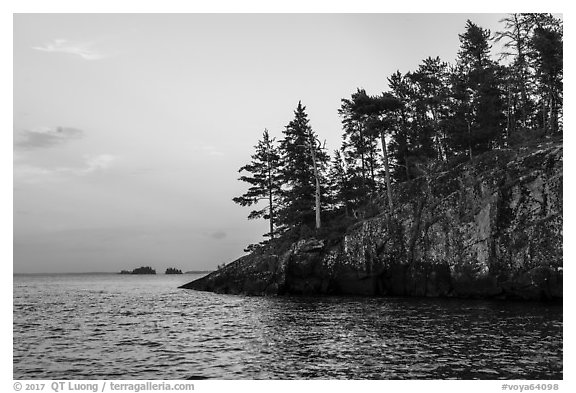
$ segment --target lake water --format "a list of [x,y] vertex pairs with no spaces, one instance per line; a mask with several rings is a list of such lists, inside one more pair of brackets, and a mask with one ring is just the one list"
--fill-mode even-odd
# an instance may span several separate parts
[[562,337],[562,306],[553,304],[444,299],[391,298],[369,298],[251,297],[217,294],[176,289],[180,285],[200,276],[186,275],[137,276],[108,274],[70,274],[66,275],[15,275],[13,312],[14,354],[13,373],[15,379],[307,379],[561,379],[563,366]]

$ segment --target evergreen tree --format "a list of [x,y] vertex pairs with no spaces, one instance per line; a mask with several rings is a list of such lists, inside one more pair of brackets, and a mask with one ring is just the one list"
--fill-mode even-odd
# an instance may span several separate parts
[[335,150],[329,168],[327,177],[329,196],[329,204],[335,212],[343,209],[346,217],[350,216],[350,210],[355,209],[360,205],[360,201],[356,200],[353,200],[354,196],[353,190],[350,183],[346,164],[343,158],[340,150]]
[[459,65],[451,67],[449,76],[450,80],[450,88],[449,115],[443,123],[443,128],[447,131],[449,150],[449,156],[456,155],[466,151],[472,158],[472,127],[471,125],[473,117],[472,100],[472,91],[468,88],[465,71]]
[[266,200],[268,205],[258,210],[254,210],[249,214],[248,219],[263,218],[269,220],[269,233],[264,235],[274,239],[276,231],[275,224],[276,205],[281,191],[281,174],[280,155],[278,149],[275,145],[275,140],[269,136],[268,130],[265,130],[262,138],[255,147],[255,153],[251,156],[252,162],[238,169],[240,173],[245,172],[250,173],[241,177],[238,179],[251,185],[246,193],[239,197],[233,198],[233,201],[243,206],[251,206],[258,203],[261,200]]
[[369,195],[373,195],[377,189],[377,178],[380,167],[379,158],[378,135],[369,125],[369,120],[367,116],[359,110],[369,99],[369,97],[364,89],[357,89],[356,93],[352,94],[350,99],[342,99],[341,107],[338,111],[341,117],[344,130],[342,146],[342,150],[351,178],[351,183],[357,194],[363,198]]
[[422,113],[416,117],[421,119],[421,123],[414,149],[416,157],[425,159],[435,157],[440,160],[445,161],[447,157],[446,134],[442,126],[443,122],[447,117],[447,106],[449,95],[449,81],[448,64],[441,61],[439,57],[433,58],[429,57],[421,63],[416,71],[409,74],[409,77],[413,84],[414,98],[416,102],[417,113]]
[[393,209],[393,203],[391,189],[391,179],[389,167],[389,159],[387,151],[386,134],[390,132],[391,126],[397,118],[397,114],[402,110],[403,106],[402,102],[396,97],[390,93],[384,93],[379,96],[372,96],[364,95],[357,99],[353,108],[353,112],[360,118],[365,118],[368,125],[367,129],[372,133],[380,136],[382,146],[383,160],[385,175],[386,188],[390,211],[391,213]]
[[445,116],[445,103],[441,102],[448,96],[446,84],[446,64],[441,62],[439,58],[427,58],[416,71],[407,73],[403,75],[398,71],[388,78],[390,92],[401,103],[397,110],[388,113],[387,117],[389,121],[388,132],[392,137],[389,144],[391,157],[392,175],[397,181],[404,181],[419,176],[419,168],[421,163],[435,158],[444,160],[446,158],[445,137],[441,127],[441,121]]
[[[504,41],[501,58],[513,57],[513,60],[507,70],[506,76],[507,128],[509,135],[516,130],[518,121],[522,128],[526,128],[528,124],[528,120],[531,106],[530,93],[530,85],[529,80],[531,73],[527,57],[529,50],[529,42],[531,31],[531,24],[524,14],[513,13],[499,21],[504,23],[504,30],[500,31],[495,34],[495,42]],[[515,112],[519,113],[518,117]]]
[[461,44],[456,65],[452,77],[453,118],[451,119],[450,136],[453,148],[461,151],[462,147],[466,146],[469,156],[491,149],[499,136],[503,127],[504,119],[502,96],[502,88],[503,82],[499,77],[498,69],[494,61],[490,57],[490,31],[482,28],[467,20],[466,31],[459,35]]
[[501,57],[513,57],[513,61],[508,67],[507,81],[508,105],[507,116],[512,131],[518,121],[523,128],[538,128],[548,132],[555,132],[561,128],[563,107],[562,102],[562,75],[563,71],[562,56],[562,41],[563,29],[561,20],[557,19],[552,14],[538,13],[511,14],[502,20],[505,24],[505,30],[496,34],[496,40],[504,40],[504,50]]
[[385,173],[386,189],[390,215],[393,211],[393,202],[391,186],[391,179],[389,167],[389,159],[387,151],[386,134],[391,128],[390,126],[395,115],[402,110],[403,106],[402,101],[390,93],[383,93],[382,95],[374,97],[370,97],[370,99],[362,109],[363,111],[374,119],[375,129],[379,131],[382,146],[383,158]]
[[460,43],[456,64],[449,65],[438,58],[427,57],[414,71],[403,74],[397,71],[388,78],[389,91],[376,96],[369,96],[364,89],[358,89],[348,98],[342,99],[338,112],[343,121],[342,149],[336,151],[328,168],[329,158],[309,124],[306,108],[299,102],[292,119],[285,129],[278,149],[266,130],[250,163],[239,170],[250,174],[239,178],[252,186],[245,194],[233,200],[247,207],[263,199],[268,199],[268,206],[250,213],[249,219],[262,217],[270,220],[270,236],[294,229],[307,232],[314,227],[319,230],[323,212],[330,212],[323,219],[338,218],[344,222],[361,207],[370,203],[379,191],[386,190],[390,213],[394,208],[391,184],[430,174],[435,160],[445,161],[453,156],[466,154],[471,157],[493,148],[506,145],[518,129],[540,128],[550,133],[562,130],[563,98],[563,39],[562,22],[549,14],[511,14],[502,20],[505,28],[496,34],[496,39],[504,42],[502,57],[513,58],[507,65],[498,64],[490,55],[492,37],[490,32],[467,20],[465,32],[459,35]]
[[328,156],[320,146],[316,135],[310,127],[308,117],[305,111],[305,107],[299,102],[294,114],[294,119],[285,127],[283,139],[280,143],[283,164],[282,175],[283,186],[282,195],[282,206],[279,212],[282,224],[294,228],[304,225],[310,227],[314,221],[317,228],[320,224],[321,204],[321,184],[323,180],[323,173],[328,161]]
[[559,130],[559,126],[562,109],[563,95],[563,42],[561,25],[557,24],[552,24],[547,26],[539,26],[535,28],[530,44],[532,50],[530,54],[533,62],[536,73],[536,79],[538,83],[542,113],[542,126],[544,130],[553,133]]
[[393,177],[400,181],[410,180],[411,176],[410,164],[413,153],[412,148],[413,133],[417,132],[416,128],[416,103],[414,99],[414,91],[408,74],[404,75],[398,71],[388,77],[388,82],[391,93],[401,104],[396,111],[387,113],[386,119],[387,121],[386,128],[389,135],[393,136],[390,142],[390,152],[393,159],[391,164]]

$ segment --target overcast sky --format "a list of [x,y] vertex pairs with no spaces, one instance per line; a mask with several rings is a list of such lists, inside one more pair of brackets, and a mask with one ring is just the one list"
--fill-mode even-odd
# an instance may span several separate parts
[[267,228],[266,222],[245,220],[250,210],[234,204],[231,198],[242,194],[246,186],[238,181],[238,168],[247,162],[265,127],[279,139],[299,100],[305,105],[313,128],[332,150],[339,147],[342,130],[337,112],[341,101],[362,86],[372,95],[387,90],[387,77],[397,70],[405,72],[415,69],[423,58],[439,55],[444,61],[454,62],[459,45],[458,34],[463,32],[467,18],[492,31],[500,29],[502,14],[329,14],[256,14],[141,14],[19,14],[14,17],[14,272],[70,272],[115,271],[150,265],[161,271],[170,266],[186,270],[210,269],[241,256],[245,245],[259,241]]

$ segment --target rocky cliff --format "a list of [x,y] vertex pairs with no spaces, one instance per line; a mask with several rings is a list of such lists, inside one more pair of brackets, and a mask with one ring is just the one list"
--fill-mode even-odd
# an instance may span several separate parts
[[562,299],[563,228],[562,207],[562,142],[549,142],[518,150],[496,150],[442,172],[435,172],[395,187],[395,212],[389,216],[383,207],[382,213],[354,224],[339,241],[329,243],[320,239],[305,239],[292,244],[289,250],[279,255],[273,255],[262,252],[245,256],[202,278],[187,284],[183,288],[229,293],[260,294],[336,294],[357,295],[485,297],[528,299]]

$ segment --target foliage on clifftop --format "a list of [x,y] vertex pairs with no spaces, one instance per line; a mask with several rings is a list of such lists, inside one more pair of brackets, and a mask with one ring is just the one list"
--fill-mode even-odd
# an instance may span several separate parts
[[230,293],[263,294],[310,294],[393,296],[435,296],[516,299],[562,299],[563,251],[562,205],[563,151],[561,139],[545,138],[531,141],[512,148],[492,150],[465,162],[452,162],[436,167],[417,178],[394,185],[394,210],[390,214],[385,196],[376,196],[359,211],[356,217],[337,216],[320,230],[314,231],[305,226],[257,247],[251,253],[200,279],[183,286],[185,288]]
[[[278,141],[267,129],[256,146],[250,163],[240,168],[240,180],[249,184],[248,191],[232,200],[240,205],[257,207],[248,215],[249,219],[262,218],[268,220],[270,229],[264,236],[270,239],[246,249],[253,250],[267,243],[289,243],[311,235],[326,237],[340,233],[352,223],[380,213],[382,200],[388,205],[388,214],[393,214],[397,202],[403,199],[391,189],[401,189],[404,183],[425,185],[434,177],[460,163],[468,162],[482,170],[484,153],[494,151],[493,156],[501,158],[504,152],[525,141],[542,136],[561,138],[563,126],[563,22],[550,14],[523,13],[509,15],[502,20],[503,29],[495,34],[468,20],[463,33],[458,35],[460,43],[455,64],[450,64],[437,57],[424,59],[417,69],[403,73],[398,71],[388,77],[387,91],[371,96],[363,87],[342,100],[338,111],[342,124],[341,147],[330,157],[311,126],[305,106],[300,102]],[[495,60],[497,54],[491,53],[492,43],[503,40],[504,46],[500,58],[509,58],[506,64]],[[379,92],[387,86],[374,86]]]
[[[395,208],[393,215],[400,213],[404,206],[411,205],[413,209],[418,209],[417,201],[424,197],[443,199],[456,192],[466,185],[462,181],[463,172],[467,171],[480,179],[502,179],[503,176],[509,179],[506,187],[510,187],[521,178],[519,173],[535,165],[534,170],[539,170],[540,161],[534,159],[541,151],[555,147],[562,148],[562,135],[550,137],[538,132],[526,132],[523,137],[517,137],[511,146],[489,151],[470,159],[460,156],[444,162],[436,162],[426,168],[422,167],[421,175],[413,179],[392,185]],[[283,254],[296,242],[313,238],[325,241],[328,246],[338,244],[345,235],[352,231],[365,220],[378,216],[388,216],[387,195],[382,190],[363,203],[351,214],[344,210],[324,212],[324,226],[316,231],[308,225],[302,225],[290,229],[274,239],[249,247],[247,251],[257,254]],[[507,166],[514,160],[522,163],[523,167]],[[496,176],[494,172],[507,172],[506,175]]]

